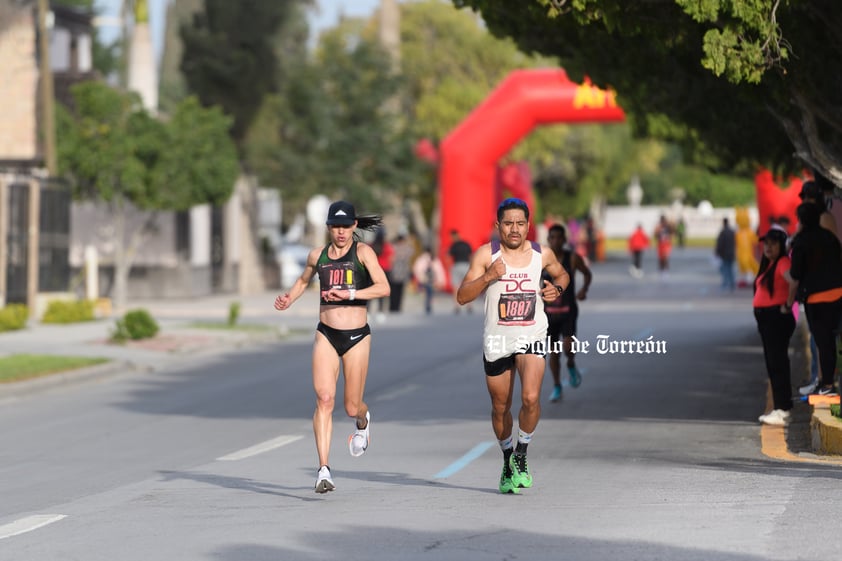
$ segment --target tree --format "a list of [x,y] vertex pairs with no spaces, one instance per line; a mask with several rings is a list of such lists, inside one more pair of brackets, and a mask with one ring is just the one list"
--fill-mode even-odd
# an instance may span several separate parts
[[287,65],[287,77],[278,94],[268,97],[245,143],[248,164],[258,175],[262,183],[282,188],[286,200],[285,211],[301,210],[307,198],[316,192],[351,199],[361,208],[374,211],[387,210],[386,192],[405,192],[406,187],[416,181],[419,166],[412,151],[414,137],[409,122],[397,112],[389,109],[391,101],[401,92],[401,77],[393,72],[390,57],[359,20],[346,20],[336,28],[324,33],[312,57]]
[[277,48],[278,31],[291,19],[299,15],[301,6],[310,3],[305,0],[292,1],[264,0],[205,0],[203,10],[195,14],[191,25],[182,25],[180,29],[183,51],[180,68],[187,83],[187,90],[198,97],[205,106],[218,106],[233,118],[231,134],[239,148],[266,95],[277,90],[279,83],[279,66]]
[[[71,88],[73,108],[58,106],[57,119],[59,173],[70,181],[75,199],[98,201],[107,204],[112,217],[115,240],[113,261],[115,270],[114,299],[116,309],[122,310],[126,304],[128,279],[136,252],[150,232],[154,231],[159,211],[184,210],[203,203],[220,204],[230,197],[238,170],[236,150],[228,135],[231,120],[216,109],[203,109],[195,98],[189,98],[180,104],[169,122],[158,121],[146,112],[136,94],[125,94],[97,81],[79,83]],[[142,226],[126,234],[128,212],[132,207],[144,212],[145,220]]]
[[525,0],[515,3],[504,0],[452,0],[457,7],[468,6],[479,11],[490,30],[501,36],[512,37],[523,51],[556,56],[573,78],[588,74],[595,82],[614,87],[638,134],[677,140],[699,161],[711,168],[751,171],[759,164],[785,170],[809,166],[830,177],[838,186],[842,182],[842,122],[838,118],[842,49],[838,36],[842,17],[833,0],[759,2],[752,0],[588,0]]
[[[523,54],[511,39],[493,37],[477,17],[466,11],[444,9],[440,0],[402,4],[402,71],[407,85],[404,110],[415,118],[417,130],[430,139],[440,140],[452,131],[513,69],[558,66],[557,59]],[[538,127],[513,148],[506,159],[528,162],[543,211],[558,215],[582,214],[588,212],[593,196],[608,197],[625,186],[632,174],[641,174],[651,169],[638,157],[641,152],[629,134],[626,124],[605,125],[558,125]],[[420,193],[431,207],[434,193]]]

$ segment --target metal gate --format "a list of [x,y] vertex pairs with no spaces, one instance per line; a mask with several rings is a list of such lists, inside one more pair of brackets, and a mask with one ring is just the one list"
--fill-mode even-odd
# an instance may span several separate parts
[[[69,255],[70,233],[70,195],[67,188],[58,183],[41,182],[39,196],[38,275],[38,292],[66,291],[69,287],[70,277]],[[7,255],[6,264],[6,302],[27,304],[28,267],[29,263],[30,188],[28,183],[12,183],[8,185],[6,206],[8,210],[6,240]]]
[[70,281],[69,248],[70,244],[70,210],[71,198],[69,190],[60,183],[42,183],[40,194],[39,235],[39,277],[38,288],[39,292],[62,292],[68,290]]
[[223,207],[213,206],[211,214],[210,264],[211,284],[211,288],[213,292],[219,291],[224,287],[225,259],[224,236],[224,211]]
[[14,303],[27,304],[27,284],[29,213],[30,190],[28,183],[13,183],[7,186],[7,207],[8,211],[6,243],[7,252],[6,269],[6,303]]

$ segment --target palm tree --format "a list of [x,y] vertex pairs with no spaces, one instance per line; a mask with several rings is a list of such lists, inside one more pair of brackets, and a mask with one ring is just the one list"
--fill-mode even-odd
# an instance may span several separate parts
[[158,101],[158,91],[157,68],[149,23],[149,9],[147,0],[123,0],[121,11],[121,18],[123,25],[123,37],[126,48],[126,87],[139,93],[146,109],[153,113],[157,111]]

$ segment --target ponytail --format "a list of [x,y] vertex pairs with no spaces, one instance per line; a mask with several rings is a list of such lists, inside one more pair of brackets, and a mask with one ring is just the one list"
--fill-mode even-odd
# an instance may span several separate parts
[[[359,215],[356,217],[357,223],[357,230],[363,230],[372,232],[382,228],[383,224],[382,215]],[[355,238],[360,239],[360,238],[355,230],[354,236]]]

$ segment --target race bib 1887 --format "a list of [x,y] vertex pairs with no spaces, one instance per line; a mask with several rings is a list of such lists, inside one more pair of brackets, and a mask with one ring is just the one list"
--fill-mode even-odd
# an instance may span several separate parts
[[534,317],[536,306],[536,293],[505,293],[501,294],[498,303],[498,309],[499,313],[498,324],[503,325],[531,325],[535,323]]

